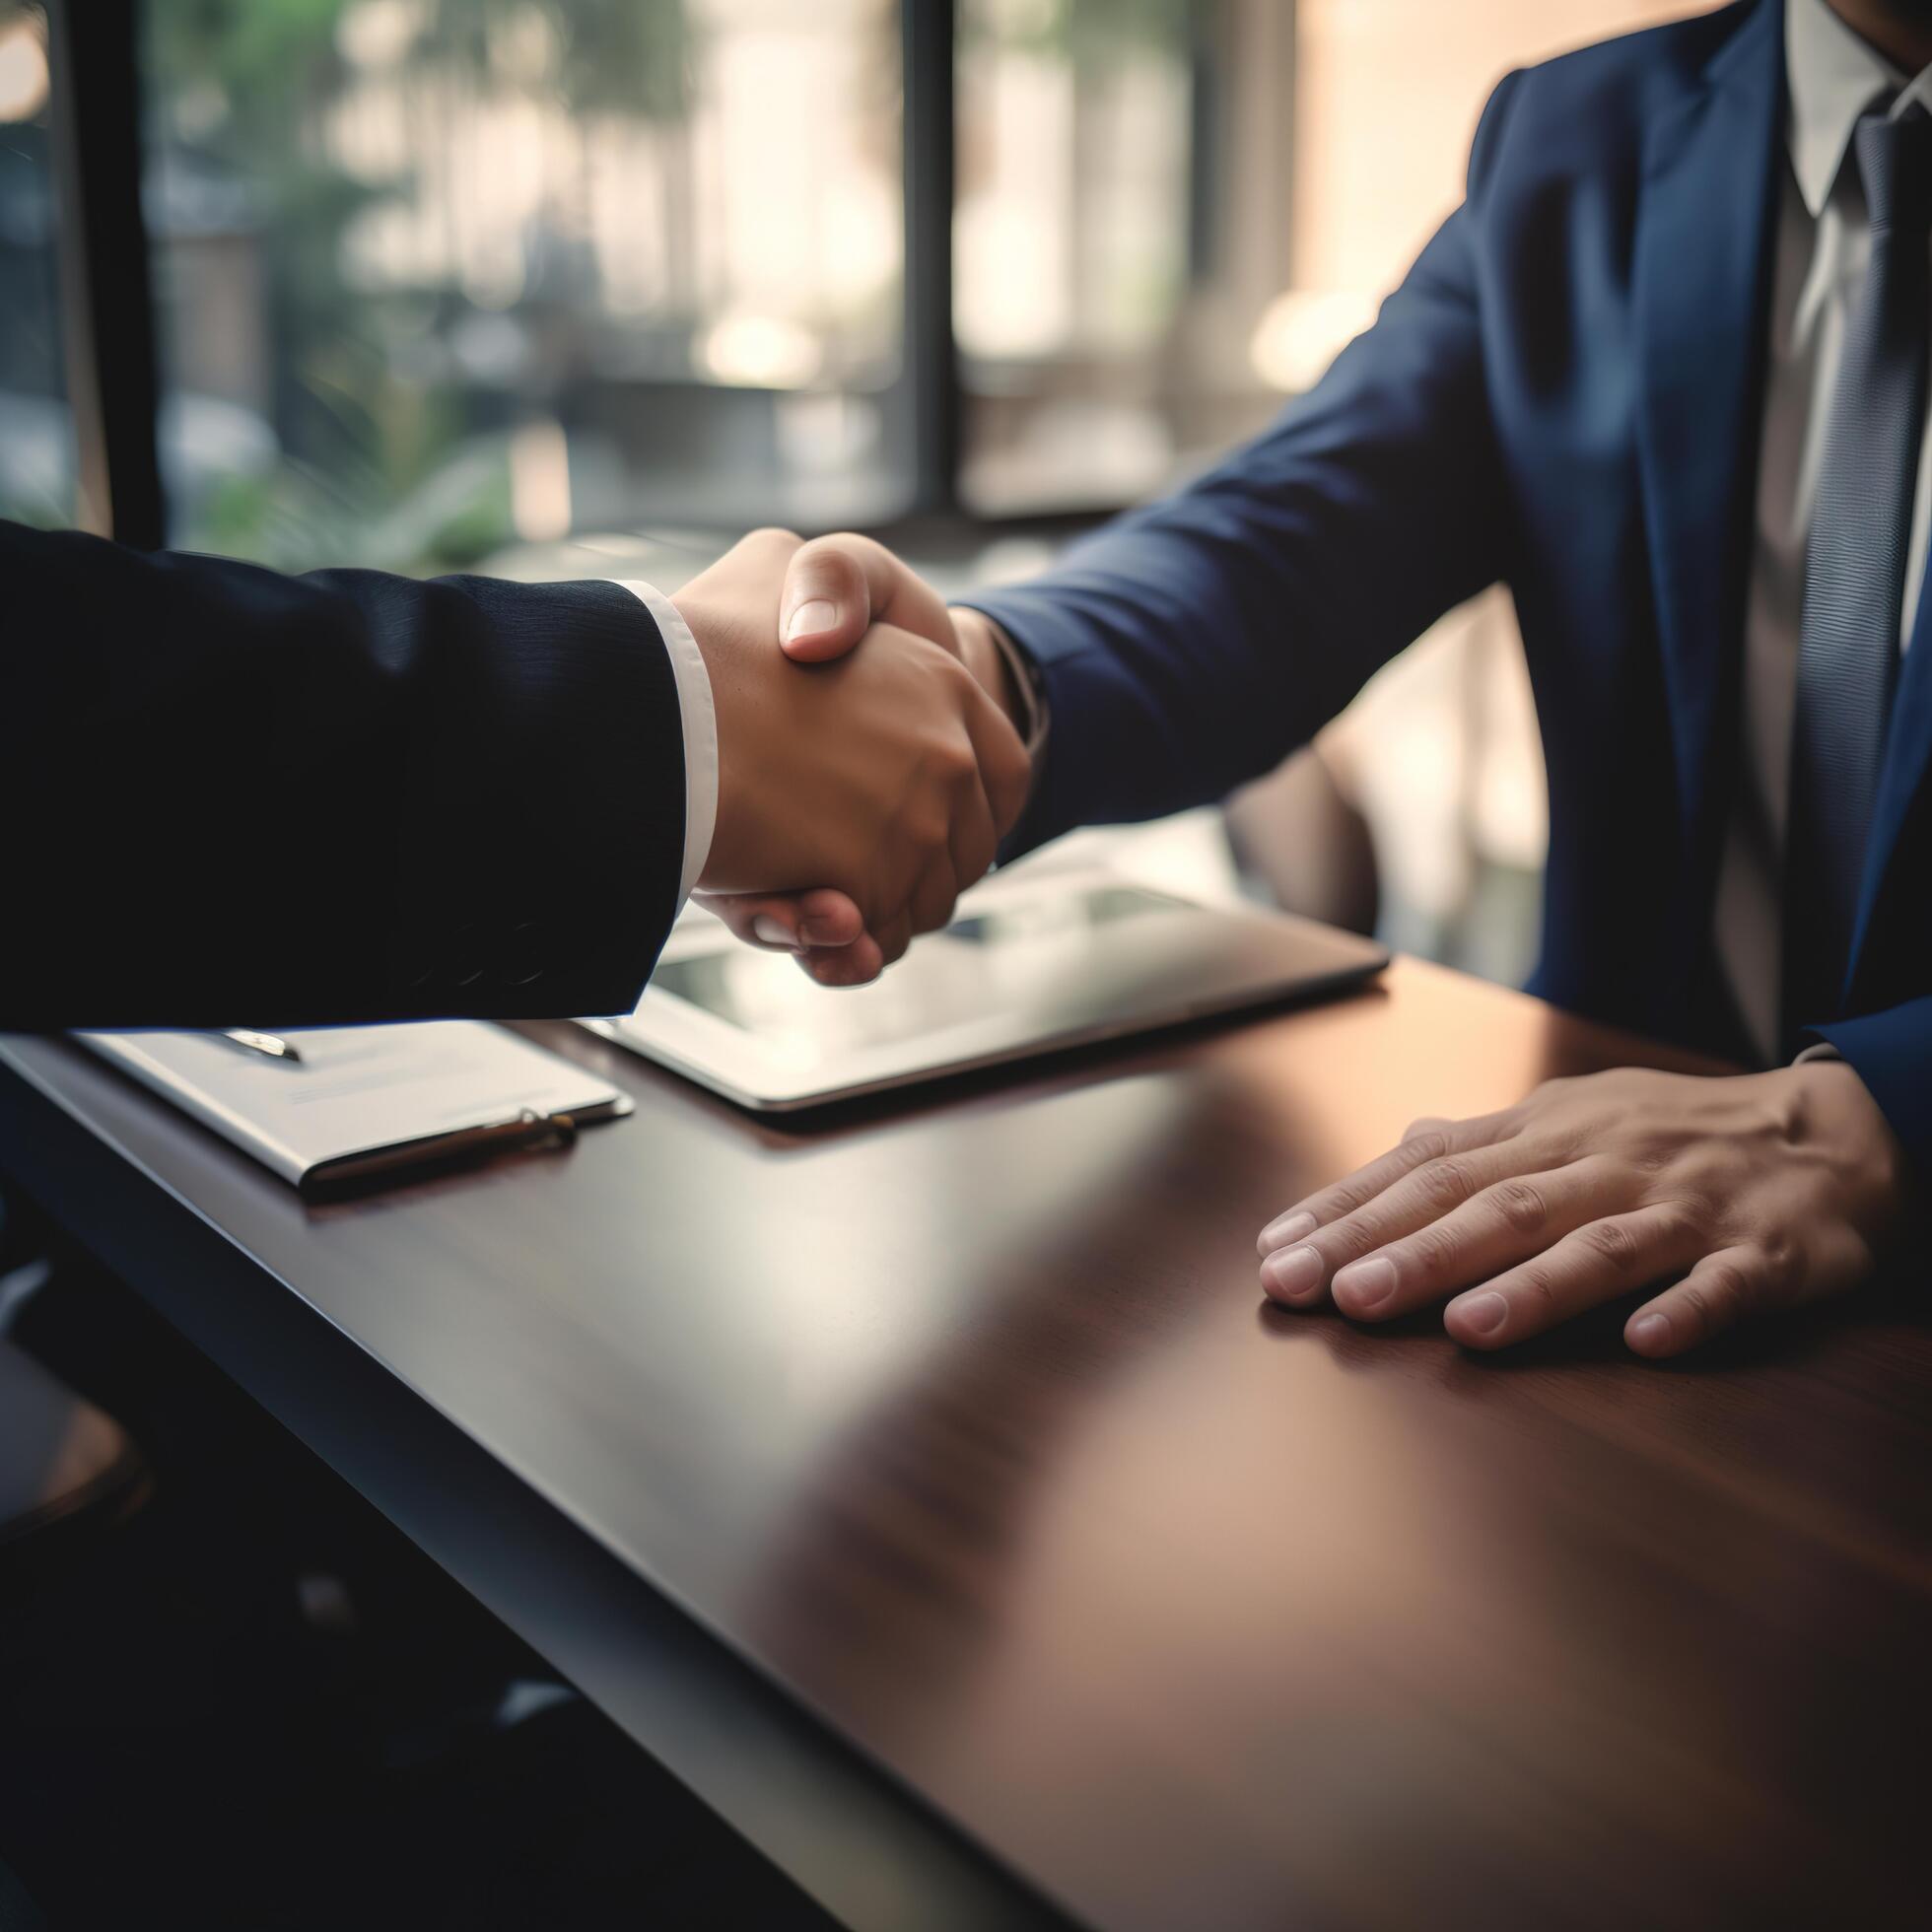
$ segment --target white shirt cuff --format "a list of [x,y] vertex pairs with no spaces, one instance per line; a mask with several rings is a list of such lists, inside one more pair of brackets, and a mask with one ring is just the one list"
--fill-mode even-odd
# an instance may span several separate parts
[[683,730],[685,782],[685,841],[679,891],[680,908],[692,891],[708,860],[716,825],[720,771],[716,718],[712,689],[703,656],[687,624],[671,602],[652,586],[639,581],[618,581],[647,606],[657,626],[675,676]]

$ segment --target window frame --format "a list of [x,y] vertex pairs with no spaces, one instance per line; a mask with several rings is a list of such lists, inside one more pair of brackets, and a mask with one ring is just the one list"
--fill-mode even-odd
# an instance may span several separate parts
[[137,43],[138,0],[46,0],[51,97],[49,113],[62,339],[77,456],[77,521],[83,527],[143,549],[159,548],[166,539],[166,506],[160,471],[157,419],[159,399],[151,269],[142,201],[141,101]]

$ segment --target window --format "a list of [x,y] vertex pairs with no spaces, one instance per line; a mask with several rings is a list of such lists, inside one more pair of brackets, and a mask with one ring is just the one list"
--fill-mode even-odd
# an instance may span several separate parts
[[40,10],[0,2],[0,518],[53,527],[74,520],[77,449],[68,404],[58,318],[55,214],[48,125],[49,79],[46,21]]
[[1276,396],[1247,352],[1254,325],[1287,275],[1287,192],[1295,8],[1267,0],[962,0],[959,17],[954,314],[964,393],[961,494],[971,510],[996,514],[1107,506],[1154,490],[1186,463],[1259,425]]
[[157,258],[164,400],[160,432],[175,540],[293,567],[347,558],[405,571],[466,563],[513,541],[671,521],[875,520],[900,509],[907,482],[901,397],[903,244],[898,7],[886,0],[152,0],[147,10],[148,215]]

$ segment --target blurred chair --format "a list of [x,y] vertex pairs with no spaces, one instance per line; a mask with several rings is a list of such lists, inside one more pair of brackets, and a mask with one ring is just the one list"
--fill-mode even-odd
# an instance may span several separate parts
[[1381,670],[1310,745],[1227,801],[1228,839],[1247,881],[1287,910],[1380,936],[1390,945],[1508,984],[1520,984],[1534,961],[1539,936],[1541,873],[1547,841],[1546,785],[1533,697],[1508,593],[1492,588],[1453,611]]
[[1369,935],[1375,931],[1380,907],[1380,878],[1374,843],[1366,816],[1346,796],[1318,743],[1297,751],[1274,772],[1233,794],[1224,805],[1227,834],[1240,871],[1284,910]]

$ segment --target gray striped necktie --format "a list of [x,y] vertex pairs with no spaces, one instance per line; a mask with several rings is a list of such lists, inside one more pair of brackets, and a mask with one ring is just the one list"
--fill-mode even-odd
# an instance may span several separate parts
[[1848,319],[1810,525],[1793,732],[1784,884],[1783,1007],[1787,1048],[1800,1027],[1837,1015],[1899,656],[1901,605],[1918,456],[1925,426],[1932,231],[1932,120],[1917,104],[1897,119],[1867,114],[1855,127],[1853,146],[1871,225],[1871,260]]

